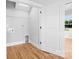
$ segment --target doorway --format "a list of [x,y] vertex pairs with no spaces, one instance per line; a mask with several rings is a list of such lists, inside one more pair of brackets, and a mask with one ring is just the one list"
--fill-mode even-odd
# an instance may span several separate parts
[[65,36],[64,34],[64,39],[65,51],[65,59],[72,59],[72,2],[68,2],[70,3],[66,3],[65,6],[65,13],[64,26],[65,29],[64,30]]

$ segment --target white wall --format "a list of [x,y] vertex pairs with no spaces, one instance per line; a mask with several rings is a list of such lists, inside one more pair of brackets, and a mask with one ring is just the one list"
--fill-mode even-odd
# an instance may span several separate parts
[[39,47],[39,8],[35,7],[33,7],[29,15],[29,30],[30,38],[30,42],[36,46]]
[[57,54],[61,56],[64,56],[64,11],[65,13],[64,9],[64,5],[63,1],[59,1],[61,2],[58,2],[54,4],[47,6],[42,9],[43,13],[42,14],[41,24],[42,28],[40,31],[41,31],[41,43],[42,41],[41,47],[42,49],[51,53],[53,53]]
[[[10,44],[15,43],[20,43],[23,42],[21,43],[25,42],[25,34],[28,34],[28,15],[27,11],[23,11],[18,9],[6,9],[6,14],[7,28],[7,44],[8,44],[12,43]],[[13,29],[13,33],[12,31]]]
[[[36,43],[34,44],[38,46],[39,44],[39,36],[38,38],[39,34],[38,35],[39,31],[38,27],[39,28],[38,26],[39,22],[38,23],[39,19],[38,21],[39,17],[38,14],[39,16],[38,12],[39,14],[37,6],[38,7],[40,7],[39,4],[37,4],[31,1],[27,0],[26,1],[24,0],[23,1],[19,0],[12,0],[16,2],[16,7],[15,8],[11,8],[14,7],[12,4],[7,1],[7,7],[8,7],[6,11],[7,13],[6,12],[7,16],[6,14],[7,24],[7,44],[14,43],[12,44],[23,43],[25,42],[25,35],[29,35],[30,37],[30,42]],[[21,2],[22,4],[22,2],[27,3],[27,6],[30,2],[31,3],[29,6],[29,7],[24,7],[18,4],[20,3],[17,2]],[[33,5],[37,5],[36,6],[32,8],[31,13],[29,10],[29,8],[32,3]],[[30,12],[30,14],[28,13]],[[12,31],[13,29],[13,33]]]

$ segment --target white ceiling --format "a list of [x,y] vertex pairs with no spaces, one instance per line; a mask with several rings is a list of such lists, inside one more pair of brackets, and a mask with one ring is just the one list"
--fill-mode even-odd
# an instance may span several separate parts
[[[31,0],[29,1],[33,1],[40,4],[45,5],[53,4],[54,3],[59,1],[61,0]],[[71,2],[73,0],[64,0],[65,3]]]
[[[64,4],[66,4],[65,7],[65,15],[71,15],[72,13],[72,0],[64,0]],[[46,5],[44,6],[52,4],[61,0],[29,0],[35,2],[39,4]]]
[[[38,4],[46,6],[54,3],[57,2],[62,1],[60,0],[15,0],[18,1],[22,1],[26,2],[24,1],[28,2],[29,1],[34,2]],[[66,16],[68,14],[72,14],[72,3],[69,2],[73,2],[71,1],[73,0],[64,0],[64,4],[67,4],[65,6],[65,10]],[[71,3],[69,4],[67,3]]]
[[40,4],[45,5],[53,4],[54,3],[60,0],[30,0]]

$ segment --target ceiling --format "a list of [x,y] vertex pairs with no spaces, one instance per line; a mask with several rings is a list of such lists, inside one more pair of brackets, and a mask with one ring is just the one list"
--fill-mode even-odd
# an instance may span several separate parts
[[[26,1],[27,2],[28,1],[34,2],[38,4],[46,6],[55,3],[55,2],[58,2],[62,0],[19,0],[19,1]],[[64,4],[65,4],[65,15],[69,15],[72,14],[72,3],[69,2],[72,2],[72,0],[64,0]],[[69,3],[69,4],[68,4]]]
[[[64,0],[65,8],[65,15],[72,15],[72,0]],[[35,2],[36,2],[36,3],[44,5],[44,6],[55,3],[56,2],[61,1],[59,0],[29,0]]]
[[[53,4],[54,3],[59,1],[61,0],[31,0],[29,1],[33,1],[40,4],[45,5]],[[64,0],[65,3],[71,2],[73,0]]]
[[53,4],[54,3],[60,0],[30,0],[40,4],[45,5]]

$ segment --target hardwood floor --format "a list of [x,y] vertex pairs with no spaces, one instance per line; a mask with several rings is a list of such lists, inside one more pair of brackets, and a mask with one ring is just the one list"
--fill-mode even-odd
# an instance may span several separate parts
[[[64,59],[64,58],[53,54],[54,55],[51,55],[48,53],[40,50],[32,45],[33,44],[27,43],[29,44],[23,44],[15,46],[7,47],[7,59]],[[65,59],[72,59],[72,39],[65,39],[65,55]]]
[[45,52],[38,49],[31,44],[29,42],[28,44],[24,44],[10,47],[7,47],[7,59],[63,59],[65,58],[52,54],[54,55],[51,55]]
[[68,38],[66,38],[65,41],[65,59],[72,59],[72,39]]

